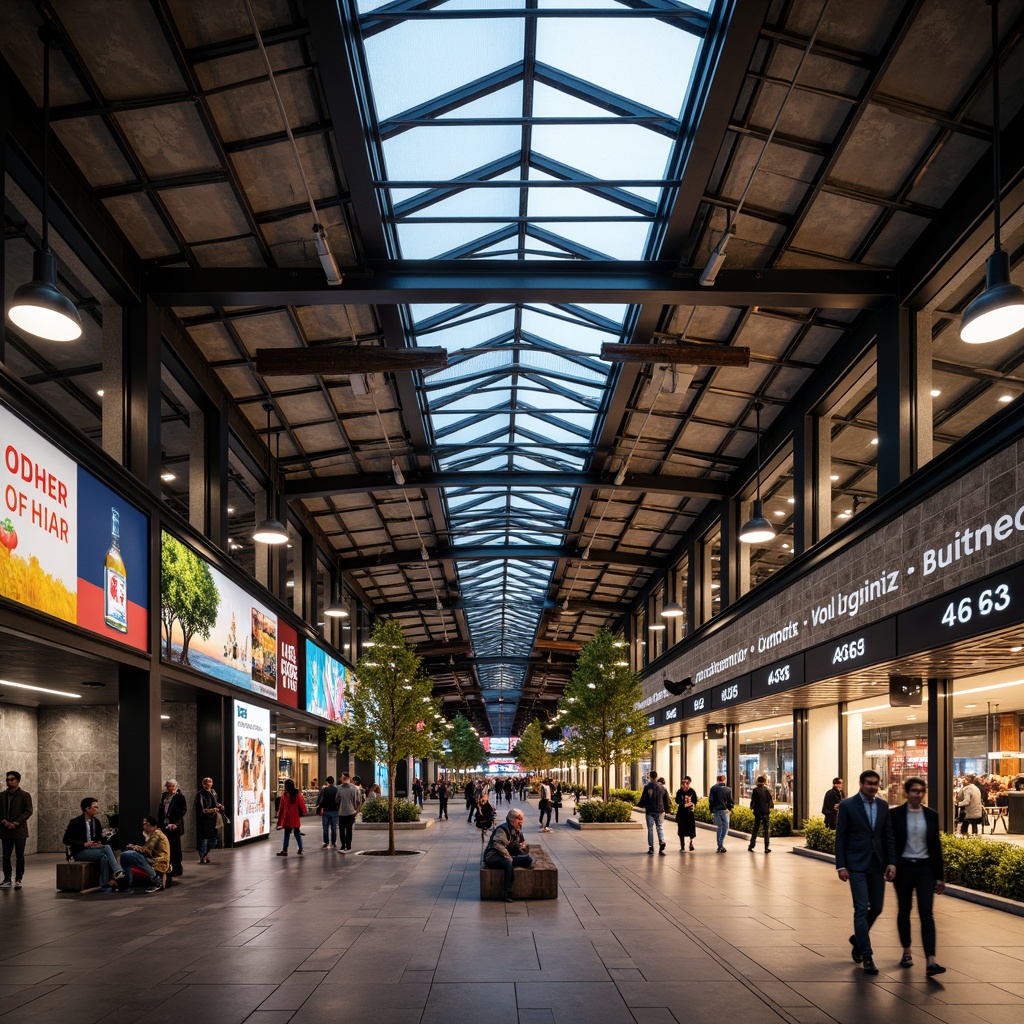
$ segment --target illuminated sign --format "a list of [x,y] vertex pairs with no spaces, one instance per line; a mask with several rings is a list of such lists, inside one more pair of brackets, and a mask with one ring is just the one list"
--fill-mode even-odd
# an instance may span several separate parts
[[162,536],[161,565],[162,659],[168,662],[177,662],[194,670],[271,699],[277,698],[278,621],[275,614],[179,540],[165,532]]
[[235,699],[233,703],[234,717],[234,805],[233,826],[234,842],[239,843],[269,833],[268,806],[270,711]]
[[755,698],[765,696],[800,686],[804,684],[804,667],[803,654],[765,666],[751,673],[751,696]]
[[278,680],[277,697],[280,702],[294,708],[299,708],[299,683],[300,661],[297,631],[280,619],[278,625],[278,651],[277,664]]
[[327,719],[333,722],[341,722],[345,720],[349,712],[348,691],[351,685],[351,675],[347,667],[308,639],[306,645],[306,710],[310,713]]
[[0,596],[78,626],[100,636],[143,651],[149,650],[148,573],[148,518],[0,404]]
[[746,675],[723,683],[717,684],[710,692],[712,696],[713,708],[719,710],[748,701],[751,694],[750,676]]
[[813,648],[805,653],[805,681],[809,683],[841,675],[868,666],[893,659],[896,655],[895,620],[887,619],[839,637],[834,640]]

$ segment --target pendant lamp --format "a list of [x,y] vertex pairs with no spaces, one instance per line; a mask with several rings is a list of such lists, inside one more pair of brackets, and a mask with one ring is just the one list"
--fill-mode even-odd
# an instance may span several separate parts
[[[255,541],[267,544],[276,545],[286,543],[289,538],[286,527],[279,521],[269,516],[261,522],[252,536]],[[269,402],[264,405],[267,415],[267,439],[269,452],[270,426],[270,416],[273,406]],[[277,461],[279,462],[280,433],[277,437]]]
[[961,322],[960,339],[969,344],[983,344],[1004,339],[1024,329],[1024,289],[1010,281],[1009,254],[1002,249],[1000,233],[1000,137],[1001,133],[998,54],[999,39],[998,28],[998,0],[986,0],[991,8],[992,55],[993,137],[992,147],[993,185],[994,251],[986,262],[986,286],[984,291],[968,305]]
[[760,413],[763,407],[761,403],[755,403],[757,439],[756,444],[756,496],[752,509],[752,518],[743,526],[738,535],[740,541],[747,543],[765,543],[775,538],[775,531],[771,523],[764,517],[762,501],[760,495],[760,464],[761,460],[760,449],[761,434],[760,421]]
[[39,36],[43,43],[43,124],[41,234],[41,248],[33,253],[33,280],[17,287],[7,308],[7,318],[17,327],[26,333],[50,341],[74,341],[82,335],[82,322],[78,311],[73,302],[57,288],[56,259],[48,246],[49,218],[49,192],[48,169],[49,158],[50,50],[59,48],[59,35],[52,23],[46,22],[39,28]]

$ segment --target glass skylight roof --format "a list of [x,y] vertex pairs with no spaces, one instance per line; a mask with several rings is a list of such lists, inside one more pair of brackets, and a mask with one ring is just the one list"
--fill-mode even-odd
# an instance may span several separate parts
[[[610,261],[656,259],[668,191],[678,187],[668,170],[681,164],[681,123],[710,22],[711,0],[352,0],[358,15],[377,151],[379,208],[395,258],[421,260]],[[452,546],[561,547],[577,493],[568,487],[522,487],[507,473],[570,472],[588,468],[612,371],[598,358],[602,343],[622,341],[632,313],[627,307],[522,305],[410,306],[410,344],[439,345],[449,350],[449,366],[420,378],[438,470],[492,474],[487,485],[443,490]],[[477,655],[523,659],[530,654],[557,556],[549,561],[503,557],[456,563],[472,646]],[[521,661],[478,667],[486,700],[501,683],[505,707],[526,673]]]

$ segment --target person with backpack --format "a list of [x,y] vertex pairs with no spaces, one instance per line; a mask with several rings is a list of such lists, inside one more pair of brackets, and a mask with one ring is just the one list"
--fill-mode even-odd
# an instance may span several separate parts
[[750,805],[754,815],[754,825],[748,850],[754,852],[759,832],[763,826],[764,840],[764,853],[770,853],[770,813],[775,803],[766,785],[767,780],[765,775],[757,776],[755,787],[751,794]]
[[648,843],[648,855],[654,855],[654,833],[656,829],[659,845],[659,855],[664,856],[666,845],[663,826],[664,814],[669,812],[670,806],[669,797],[665,787],[659,783],[657,771],[651,770],[649,774],[649,780],[642,791],[640,799],[640,806],[644,809],[646,819]]

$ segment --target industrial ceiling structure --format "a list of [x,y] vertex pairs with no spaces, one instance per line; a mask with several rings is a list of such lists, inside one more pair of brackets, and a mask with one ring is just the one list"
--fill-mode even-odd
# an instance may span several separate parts
[[[981,290],[991,241],[991,43],[985,0],[186,0],[19,0],[6,6],[0,52],[6,64],[5,293],[27,276],[38,233],[42,22],[57,26],[62,46],[52,57],[53,189],[61,284],[87,321],[81,342],[58,348],[6,330],[5,365],[83,432],[98,440],[103,422],[104,337],[114,304],[146,298],[164,310],[163,425],[164,500],[187,516],[192,405],[173,364],[202,367],[238,415],[237,444],[264,447],[291,510],[336,562],[347,594],[358,594],[375,616],[396,618],[427,659],[440,693],[493,735],[514,735],[558,698],[580,646],[605,624],[621,629],[630,608],[665,577],[724,500],[749,501],[756,472],[756,405],[763,406],[762,500],[778,537],[749,553],[750,586],[785,566],[802,542],[795,537],[791,413],[830,393],[831,506],[821,517],[840,526],[878,494],[878,361],[867,356],[881,316],[902,310],[930,335],[930,364],[915,369],[936,455],[1024,391],[1024,339],[966,347],[956,332],[962,308]],[[1016,269],[1024,240],[1024,2],[1001,0],[998,62],[1003,89],[1003,242]],[[250,463],[232,454],[227,502],[232,555],[251,572],[258,556],[248,535],[266,510]]]

